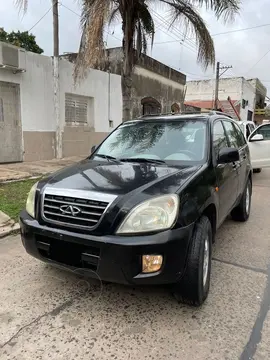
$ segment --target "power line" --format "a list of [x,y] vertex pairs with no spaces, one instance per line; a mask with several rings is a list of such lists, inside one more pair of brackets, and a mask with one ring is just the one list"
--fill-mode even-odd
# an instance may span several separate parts
[[263,57],[264,59],[268,54],[269,52],[270,54],[270,48],[255,64],[245,73],[248,74],[262,59],[263,61]]
[[57,4],[57,0],[52,4],[52,5],[44,14],[29,30],[27,31],[29,32],[37,25],[42,21],[45,16],[49,13],[55,4],[56,2]]
[[233,30],[228,31],[214,34],[211,34],[211,36],[216,36],[223,35],[231,33],[239,32],[255,29],[263,27],[270,26],[270,23],[267,24],[259,25],[251,27],[239,29]]
[[[270,26],[270,23],[267,24],[259,25],[251,27],[239,29],[227,31],[226,32],[222,32],[214,34],[210,34],[212,37],[222,35],[233,33],[245,31],[259,28]],[[173,42],[175,41],[170,41],[168,42],[158,42],[154,44],[161,44]]]
[[[65,8],[79,17],[80,17],[82,16],[67,6],[62,3],[59,3],[61,6]],[[123,41],[112,34],[108,31],[104,29],[105,32],[109,35],[113,37],[119,41],[121,41],[121,42]]]

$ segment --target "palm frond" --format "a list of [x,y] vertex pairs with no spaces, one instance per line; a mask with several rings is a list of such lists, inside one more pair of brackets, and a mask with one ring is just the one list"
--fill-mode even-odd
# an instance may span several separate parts
[[105,51],[103,39],[104,26],[105,26],[108,20],[109,12],[111,3],[107,0],[83,0],[82,6],[81,23],[82,30],[82,34],[79,51],[77,59],[75,66],[74,75],[76,81],[83,76],[86,69],[91,67],[97,68],[101,65],[105,58]]
[[190,0],[191,1],[189,2],[195,6],[205,6],[207,10],[208,9],[213,10],[215,14],[218,19],[222,17],[223,18],[225,22],[234,20],[235,16],[239,13],[240,7],[242,1],[240,0]]
[[[155,31],[155,26],[154,21],[150,12],[147,5],[144,3],[138,2],[136,9],[137,18],[140,23],[143,30],[143,31],[145,38],[147,34],[151,39],[151,49],[153,46]],[[147,45],[144,51],[145,53],[147,49]]]
[[184,23],[194,32],[196,37],[196,41],[198,45],[198,54],[197,58],[198,62],[202,64],[205,69],[210,65],[214,65],[215,61],[215,54],[214,43],[205,23],[199,14],[192,5],[188,2],[184,0],[159,0],[168,5],[171,10],[172,19],[171,20],[171,25],[173,25],[176,21],[180,21],[181,25]]
[[114,7],[110,13],[108,20],[108,26],[110,26],[113,22],[118,21],[119,16],[120,12],[119,7],[118,5]]
[[19,9],[19,13],[21,11],[24,13],[26,13],[28,8],[28,0],[15,0],[15,6]]

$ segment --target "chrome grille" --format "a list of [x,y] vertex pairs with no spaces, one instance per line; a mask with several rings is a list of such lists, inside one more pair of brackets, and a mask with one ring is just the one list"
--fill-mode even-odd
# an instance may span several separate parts
[[61,195],[57,195],[45,193],[43,200],[43,218],[48,221],[54,223],[67,226],[76,227],[91,228],[97,225],[109,204],[108,202],[94,200],[75,197]]

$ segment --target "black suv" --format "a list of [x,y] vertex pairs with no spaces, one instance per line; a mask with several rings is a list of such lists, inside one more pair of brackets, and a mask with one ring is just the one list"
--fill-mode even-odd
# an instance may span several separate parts
[[175,296],[182,301],[195,305],[201,305],[208,295],[210,280],[212,247],[216,231],[229,214],[237,221],[245,221],[249,218],[252,189],[252,172],[248,145],[237,123],[225,115],[211,112],[207,114],[188,114],[164,116],[150,116],[123,123],[115,130],[84,160],[39,181],[30,191],[25,209],[20,216],[22,242],[27,252],[40,260],[74,269],[80,269],[91,276],[107,281],[133,285],[170,284]]

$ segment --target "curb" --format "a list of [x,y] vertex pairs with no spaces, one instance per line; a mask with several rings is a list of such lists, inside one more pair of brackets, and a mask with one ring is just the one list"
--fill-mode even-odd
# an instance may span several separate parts
[[9,235],[15,234],[19,233],[20,227],[19,223],[16,223],[11,226],[7,226],[2,228],[0,228],[0,240],[5,237]]

